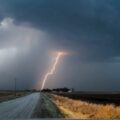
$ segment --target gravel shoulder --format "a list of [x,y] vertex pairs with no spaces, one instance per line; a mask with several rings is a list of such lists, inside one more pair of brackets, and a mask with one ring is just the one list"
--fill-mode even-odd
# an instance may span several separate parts
[[64,117],[57,107],[46,94],[42,93],[41,92],[41,97],[39,102],[38,103],[36,107],[33,115],[32,118],[64,118]]

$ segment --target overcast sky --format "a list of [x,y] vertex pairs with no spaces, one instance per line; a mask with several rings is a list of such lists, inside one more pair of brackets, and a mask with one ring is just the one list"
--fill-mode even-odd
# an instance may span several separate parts
[[14,79],[17,78],[17,89],[31,89],[35,88],[40,89],[43,78],[46,72],[50,70],[55,61],[55,56],[54,52],[61,51],[68,53],[61,58],[56,68],[54,75],[50,76],[46,82],[45,87],[52,88],[61,87],[65,87],[74,88],[77,90],[82,90],[89,91],[87,90],[114,91],[120,91],[120,24],[120,0],[0,0],[0,89],[14,89]]

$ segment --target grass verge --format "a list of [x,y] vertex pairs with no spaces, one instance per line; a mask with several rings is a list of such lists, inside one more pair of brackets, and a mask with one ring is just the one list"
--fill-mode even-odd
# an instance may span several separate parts
[[120,119],[120,106],[116,106],[112,104],[103,105],[99,105],[94,103],[90,103],[78,100],[73,100],[69,98],[56,95],[50,95],[52,100],[53,100],[53,102],[57,105],[60,110],[64,115],[67,118],[82,118],[80,119],[87,118],[98,118],[102,119],[100,118],[107,119]]

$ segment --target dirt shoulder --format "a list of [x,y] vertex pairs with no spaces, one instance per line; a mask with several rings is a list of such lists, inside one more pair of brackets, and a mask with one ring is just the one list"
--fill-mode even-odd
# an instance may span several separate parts
[[38,103],[34,111],[32,118],[63,118],[64,117],[61,113],[57,107],[50,99],[47,95],[48,94],[41,93],[39,102]]

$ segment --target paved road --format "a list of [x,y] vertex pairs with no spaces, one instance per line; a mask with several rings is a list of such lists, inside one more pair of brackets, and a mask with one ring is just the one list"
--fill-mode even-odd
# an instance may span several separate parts
[[17,118],[30,118],[33,113],[34,110],[37,104],[40,99],[40,93],[34,93],[32,94],[31,94],[27,96],[19,98],[12,100],[6,102],[0,103],[0,120],[10,118],[8,119],[12,118],[10,119]]

